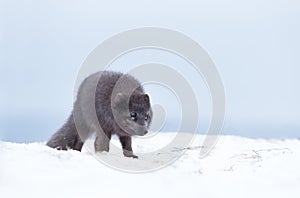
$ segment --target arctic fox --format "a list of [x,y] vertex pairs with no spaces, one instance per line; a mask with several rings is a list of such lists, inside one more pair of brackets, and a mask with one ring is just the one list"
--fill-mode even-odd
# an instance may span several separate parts
[[136,135],[142,136],[147,133],[152,119],[152,113],[149,96],[144,91],[143,87],[135,78],[130,75],[117,72],[106,71],[93,74],[86,78],[80,86],[78,92],[72,113],[65,124],[55,133],[47,143],[47,146],[61,150],[73,149],[80,151],[86,139],[96,132],[96,138],[94,144],[95,152],[109,151],[109,143],[112,135],[115,134],[118,136],[122,146],[124,156],[129,157],[138,158],[133,153],[131,143],[131,136]]

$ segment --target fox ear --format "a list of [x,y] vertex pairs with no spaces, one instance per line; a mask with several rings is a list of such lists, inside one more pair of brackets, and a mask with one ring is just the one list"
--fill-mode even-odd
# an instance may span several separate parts
[[150,101],[150,99],[148,94],[144,94],[143,97],[145,102],[146,101],[148,104]]

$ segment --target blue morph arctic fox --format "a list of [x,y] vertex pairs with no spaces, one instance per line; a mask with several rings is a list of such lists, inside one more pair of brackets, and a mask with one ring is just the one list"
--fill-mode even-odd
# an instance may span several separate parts
[[[115,134],[118,136],[122,146],[124,156],[129,157],[138,158],[133,153],[131,143],[131,137],[134,135],[145,135],[148,131],[152,118],[152,113],[149,96],[145,93],[143,88],[139,82],[133,77],[127,74],[123,74],[118,72],[105,71],[93,74],[86,78],[81,85],[79,89],[72,113],[65,124],[55,133],[47,143],[47,146],[61,150],[73,149],[81,151],[83,145],[87,138],[96,132],[96,138],[94,144],[96,152],[109,151],[109,143],[112,135]],[[92,108],[96,114],[93,118]]]

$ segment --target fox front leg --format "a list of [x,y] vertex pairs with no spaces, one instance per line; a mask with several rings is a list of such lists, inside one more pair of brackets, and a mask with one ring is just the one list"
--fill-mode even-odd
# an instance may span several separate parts
[[126,157],[138,158],[138,156],[134,155],[132,150],[131,141],[132,143],[131,137],[125,136],[121,136],[119,137],[122,147],[123,151],[123,155]]

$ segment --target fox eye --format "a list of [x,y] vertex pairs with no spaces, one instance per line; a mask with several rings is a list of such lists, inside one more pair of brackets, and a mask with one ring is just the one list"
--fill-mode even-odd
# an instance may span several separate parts
[[137,121],[137,113],[133,112],[130,113],[131,120],[136,121]]
[[146,122],[150,117],[148,113],[146,116],[145,114],[145,118],[144,118]]

